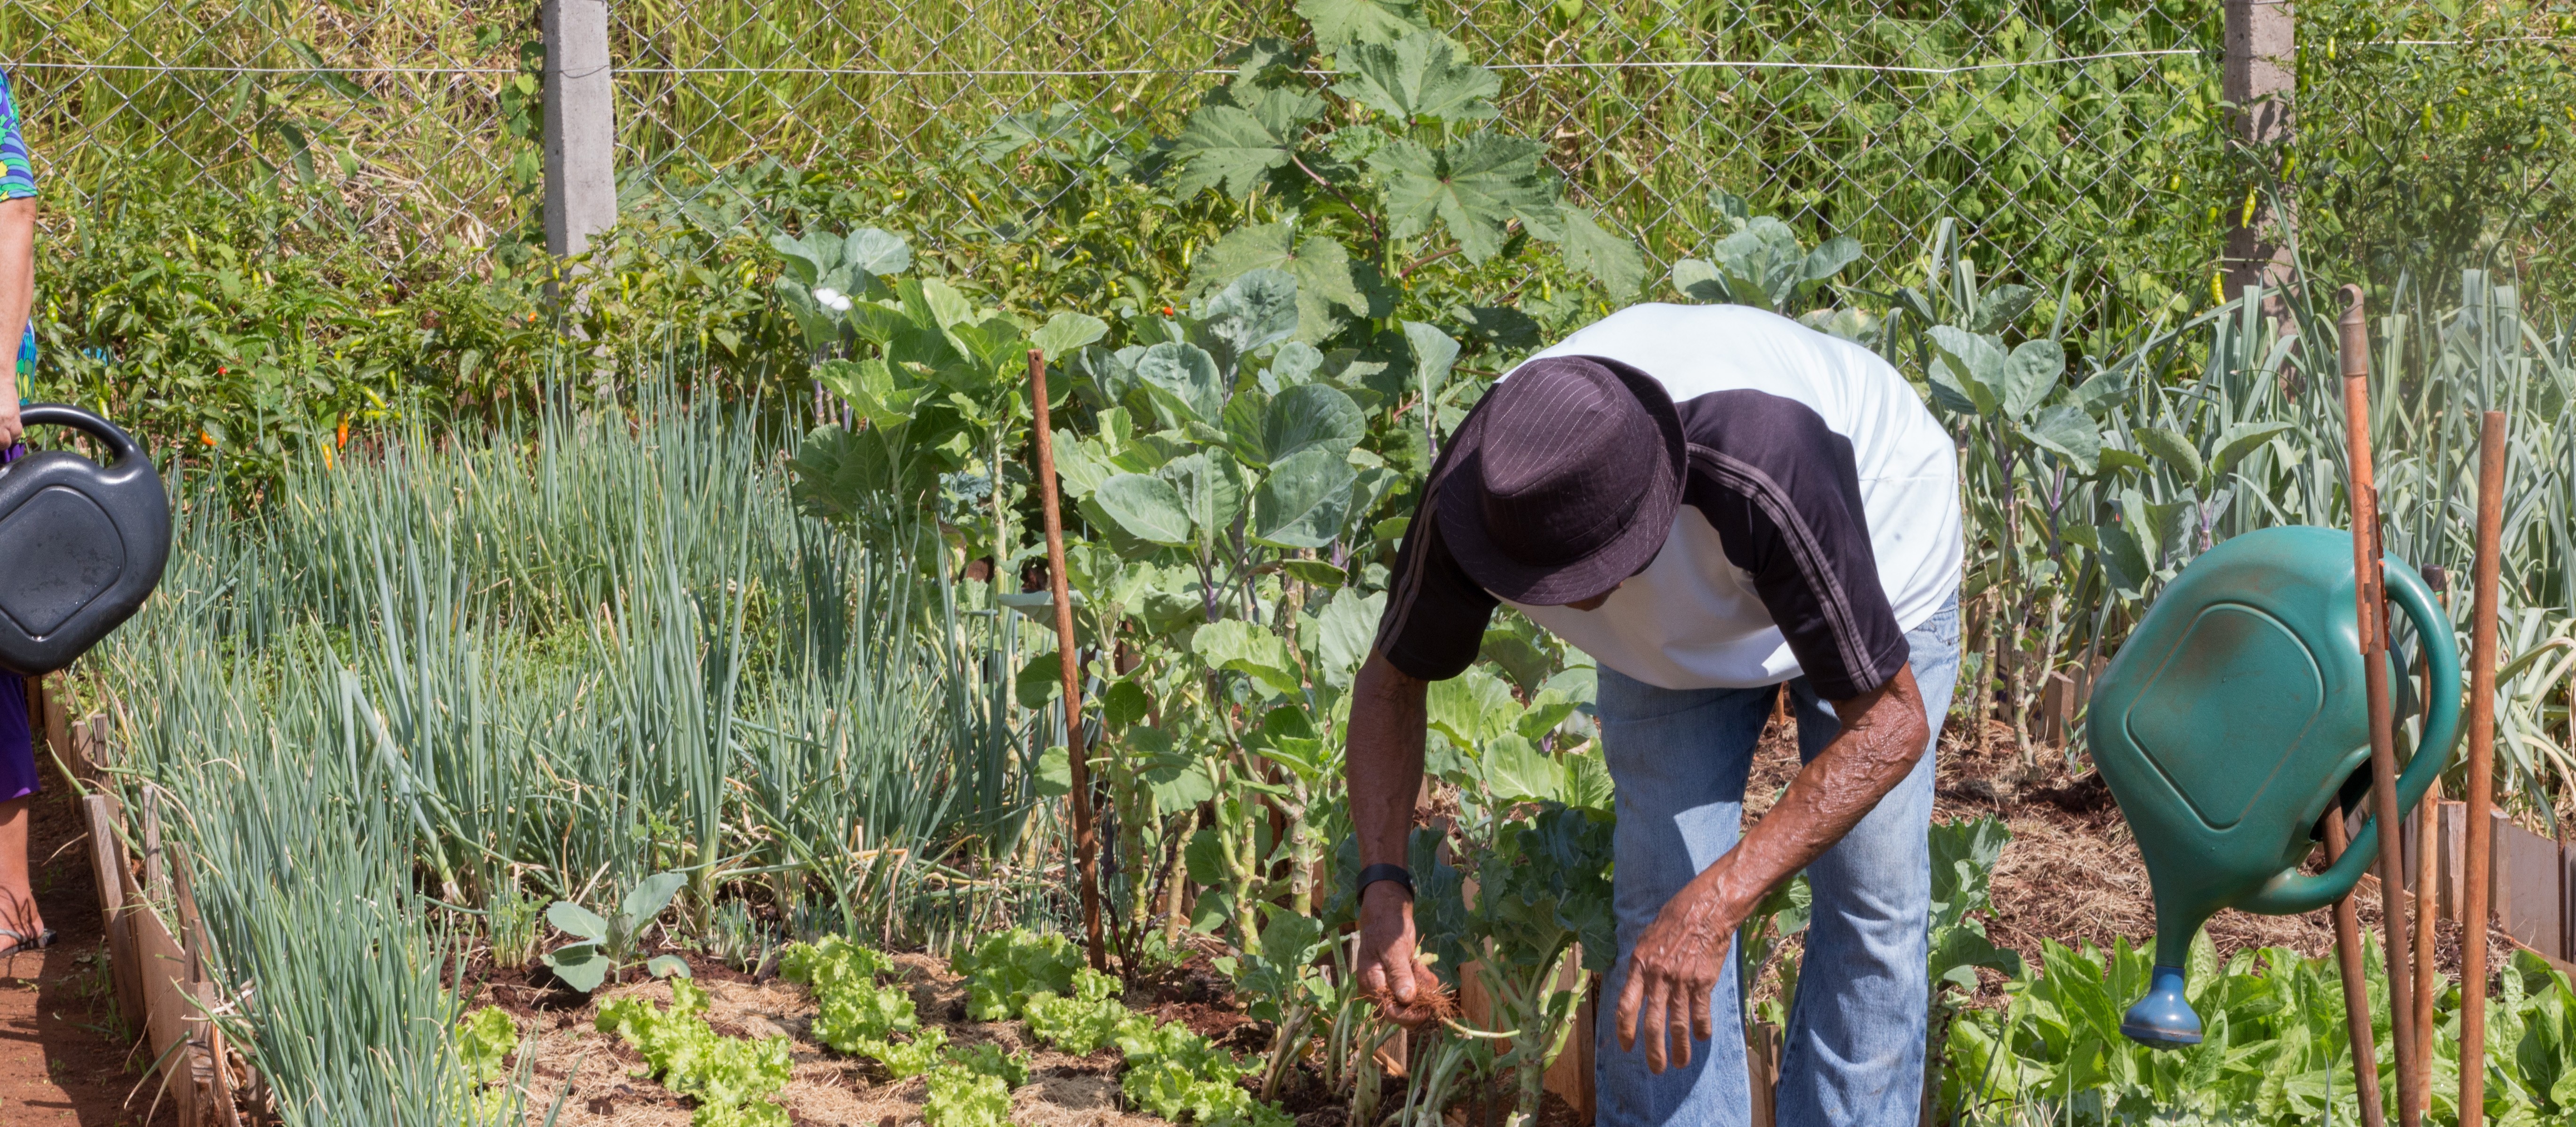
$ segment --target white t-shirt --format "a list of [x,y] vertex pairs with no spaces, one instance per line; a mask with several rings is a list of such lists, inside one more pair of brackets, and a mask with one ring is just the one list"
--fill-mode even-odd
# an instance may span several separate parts
[[[1589,357],[1626,364],[1663,384],[1680,414],[1692,454],[1682,503],[1661,554],[1595,610],[1522,606],[1522,612],[1613,670],[1664,688],[1757,687],[1809,674],[1826,699],[1845,699],[1883,684],[1906,659],[1903,633],[1928,620],[1957,591],[1964,557],[1956,446],[1901,375],[1869,350],[1761,309],[1648,304],[1614,313],[1530,358]],[[1471,661],[1495,597],[1465,579],[1427,512],[1417,512],[1400,558],[1378,646],[1401,670],[1425,678],[1453,676]]]

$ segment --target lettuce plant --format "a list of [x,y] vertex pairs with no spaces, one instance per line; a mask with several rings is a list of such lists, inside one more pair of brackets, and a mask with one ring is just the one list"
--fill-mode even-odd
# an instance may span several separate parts
[[1010,1108],[1010,1089],[1003,1078],[981,1072],[971,1065],[952,1061],[933,1067],[928,1074],[928,1098],[923,1112],[927,1127],[1007,1127]]
[[1042,992],[1064,995],[1074,993],[1074,975],[1082,968],[1083,956],[1070,940],[1059,934],[1039,934],[1020,927],[987,937],[952,960],[952,968],[969,976],[968,1013],[977,1020],[996,1021],[1018,1018],[1031,995]]
[[[899,984],[880,985],[875,978],[893,968],[883,954],[832,935],[814,943],[791,944],[781,956],[781,976],[808,986],[818,1009],[810,1027],[814,1039],[837,1051],[878,1061],[894,1079],[905,1079],[925,1072],[937,1061],[945,1040],[944,1030],[921,1028],[911,993]],[[908,1040],[895,1040],[898,1033],[907,1035]]]
[[477,1083],[487,1083],[498,1078],[509,1055],[516,1051],[520,1040],[518,1030],[508,1014],[497,1007],[487,1006],[474,1011],[459,1021],[455,1039],[458,1057],[469,1076]]
[[782,1035],[753,1040],[720,1035],[703,1019],[707,995],[687,978],[672,980],[672,1003],[665,1009],[642,997],[628,996],[602,1005],[595,1026],[603,1032],[615,1032],[644,1057],[650,1074],[671,1091],[697,1099],[699,1106],[692,1114],[692,1127],[788,1127],[785,1109],[769,1099],[791,1078],[789,1039]]
[[1152,1023],[1139,1021],[1129,1024],[1116,1039],[1128,1065],[1120,1090],[1131,1106],[1161,1118],[1178,1121],[1186,1117],[1200,1127],[1283,1127],[1294,1120],[1274,1105],[1256,1099],[1238,1083],[1250,1069],[1199,1034],[1176,1022]]
[[1030,995],[1023,1007],[1033,1036],[1069,1055],[1087,1056],[1112,1043],[1128,1023],[1147,1020],[1127,1009],[1119,999],[1119,983],[1115,978],[1085,969],[1075,971],[1073,992],[1067,996],[1045,991]]

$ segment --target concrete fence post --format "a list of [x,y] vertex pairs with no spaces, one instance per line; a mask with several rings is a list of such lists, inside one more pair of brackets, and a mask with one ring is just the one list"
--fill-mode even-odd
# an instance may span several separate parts
[[[2225,0],[2223,97],[2238,108],[2232,119],[2237,142],[2259,153],[2286,145],[2291,136],[2296,85],[2295,24],[2291,0]],[[2269,288],[2284,285],[2291,268],[2289,236],[2295,215],[2274,213],[2270,199],[2257,196],[2249,223],[2240,202],[2230,200],[2232,228],[2226,245],[2224,266],[2229,294],[2239,293],[2246,285],[2259,282]]]
[[616,221],[617,205],[614,171],[615,124],[608,33],[608,0],[544,0],[541,20],[547,50],[543,79],[545,189],[544,216],[549,253],[561,258],[586,250],[590,236],[611,226]]

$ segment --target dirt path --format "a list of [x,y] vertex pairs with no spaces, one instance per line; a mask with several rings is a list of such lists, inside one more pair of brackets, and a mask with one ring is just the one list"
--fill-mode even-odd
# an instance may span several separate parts
[[[53,948],[0,959],[0,1122],[15,1127],[122,1127],[143,1125],[154,1093],[144,1078],[148,1059],[131,1053],[107,972],[102,923],[85,842],[85,828],[67,779],[49,774],[46,791],[34,804],[31,844],[36,896],[47,922],[60,933]],[[165,1099],[149,1124],[156,1127],[177,1123],[175,1107]]]

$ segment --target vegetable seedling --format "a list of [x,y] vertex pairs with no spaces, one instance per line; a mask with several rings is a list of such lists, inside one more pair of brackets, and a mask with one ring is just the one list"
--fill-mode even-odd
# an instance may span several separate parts
[[[663,872],[644,878],[625,894],[613,921],[569,901],[556,901],[547,908],[546,920],[575,939],[542,957],[559,981],[585,994],[595,991],[603,981],[632,964],[637,939],[668,904],[687,878],[681,873]],[[656,977],[689,977],[688,965],[676,955],[664,954],[646,961],[644,965]]]

